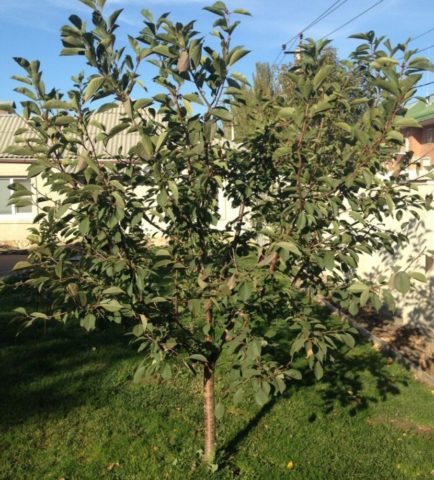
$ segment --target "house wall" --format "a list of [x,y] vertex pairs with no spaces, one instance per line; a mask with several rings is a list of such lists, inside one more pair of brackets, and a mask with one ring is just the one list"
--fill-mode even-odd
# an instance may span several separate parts
[[[421,212],[419,221],[414,219],[408,214],[401,222],[386,220],[383,226],[408,235],[409,243],[406,247],[396,250],[393,255],[386,252],[382,252],[371,255],[363,255],[360,260],[359,274],[364,278],[376,282],[382,277],[388,281],[394,270],[418,271],[426,274],[427,282],[423,283],[417,281],[413,282],[416,288],[405,295],[397,294],[397,315],[404,325],[410,323],[420,326],[434,334],[434,278],[433,257],[427,250],[434,250],[434,210]],[[429,181],[419,186],[419,192],[425,195],[434,192],[434,181]],[[401,224],[405,221],[410,221],[407,231],[402,231]]]
[[[26,239],[28,235],[28,229],[32,224],[31,218],[22,219],[14,216],[6,216],[0,215],[0,246],[4,245],[22,248],[26,246],[28,242]],[[5,177],[26,177],[27,173],[26,172],[28,165],[21,163],[14,163],[0,163],[0,178]]]
[[[422,128],[409,128],[404,131],[404,135],[406,139],[406,143],[404,151],[412,151],[414,152],[412,160],[420,159],[428,157],[430,160],[431,165],[434,165],[434,123],[428,122],[422,123]],[[417,166],[411,166],[410,170],[416,170]]]

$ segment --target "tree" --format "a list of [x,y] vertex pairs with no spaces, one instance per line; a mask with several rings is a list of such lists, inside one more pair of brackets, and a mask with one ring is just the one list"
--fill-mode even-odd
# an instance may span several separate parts
[[[301,371],[293,366],[296,357],[304,357],[318,380],[323,374],[323,364],[342,343],[352,348],[354,340],[348,325],[317,311],[323,297],[354,314],[369,301],[379,309],[383,301],[393,303],[392,288],[404,293],[419,274],[396,272],[390,284],[363,284],[356,275],[361,254],[407,241],[403,234],[387,230],[381,222],[386,218],[401,219],[404,210],[416,215],[425,202],[403,174],[388,177],[385,164],[404,141],[398,128],[415,124],[403,115],[423,70],[431,66],[425,59],[413,58],[405,43],[394,47],[370,36],[347,63],[324,61],[328,41],[307,41],[302,47],[301,61],[287,72],[294,93],[264,102],[265,121],[252,130],[240,146],[225,140],[223,126],[233,120],[229,109],[245,102],[244,77],[229,70],[248,50],[230,45],[237,24],[232,16],[248,14],[243,9],[230,12],[221,1],[205,8],[217,17],[213,27],[220,46],[216,51],[194,29],[194,23],[173,23],[167,13],[155,20],[149,11],[143,11],[144,27],[137,36],[128,38],[131,51],[117,47],[115,33],[120,10],[104,15],[104,0],[80,0],[91,9],[93,27],[89,29],[79,16],[70,16],[70,25],[62,27],[63,55],[82,55],[93,73],[76,75],[73,87],[66,95],[44,86],[39,62],[16,58],[26,75],[16,79],[26,86],[16,89],[28,97],[23,103],[23,117],[27,125],[9,152],[35,156],[28,176],[40,175],[51,194],[37,197],[41,212],[37,217],[29,260],[16,265],[30,272],[25,284],[51,297],[50,311],[32,312],[18,309],[30,324],[38,318],[80,322],[88,331],[102,321],[124,322],[132,327],[132,335],[144,359],[134,377],[157,374],[168,381],[180,368],[203,376],[204,460],[212,464],[215,454],[215,418],[223,414],[223,403],[215,401],[214,383],[217,366],[226,358],[229,368],[224,377],[236,402],[251,392],[260,406],[284,390],[288,382],[301,378]],[[153,82],[165,91],[148,98],[139,95],[144,60],[157,69]],[[368,54],[373,74],[363,78],[373,94],[368,98],[358,96],[363,89],[348,78],[365,63]],[[122,130],[137,135],[137,143],[127,151],[106,152],[109,144]],[[122,107],[121,121],[109,129],[97,121],[95,113]],[[234,221],[223,221],[218,207],[221,190],[238,213]],[[17,183],[12,199],[18,206],[31,202],[30,193]],[[166,243],[156,247],[146,231],[151,226]],[[405,55],[403,64],[393,59],[396,55]]]
[[266,113],[263,108],[264,103],[268,100],[275,98],[279,92],[281,86],[276,75],[275,70],[267,63],[261,63],[257,62],[255,66],[255,73],[253,76],[253,85],[243,85],[243,91],[242,100],[236,105],[232,105],[232,109],[233,119],[231,123],[231,133],[235,138],[236,141],[242,141],[248,134],[254,130],[256,125],[268,121],[265,117]]

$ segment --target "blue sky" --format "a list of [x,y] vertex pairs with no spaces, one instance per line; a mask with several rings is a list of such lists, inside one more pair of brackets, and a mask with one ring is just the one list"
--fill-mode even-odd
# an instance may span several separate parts
[[[71,84],[70,77],[84,67],[82,59],[58,56],[61,47],[59,28],[67,22],[68,16],[73,13],[86,17],[89,10],[77,0],[0,0],[0,101],[12,100],[18,101],[22,98],[12,90],[16,83],[9,77],[20,72],[18,67],[11,58],[17,56],[41,60],[47,86],[54,86],[66,91]],[[333,3],[332,0],[228,0],[227,5],[231,8],[245,8],[251,11],[253,17],[244,17],[235,37],[235,42],[244,45],[253,52],[239,63],[237,69],[250,78],[257,61],[273,61],[279,53],[282,44],[303,28]],[[384,0],[381,4],[332,36],[340,55],[345,56],[356,42],[347,38],[349,34],[372,29],[389,37],[394,41],[400,41],[417,35],[433,27],[434,9],[434,0]],[[125,8],[120,20],[119,36],[125,38],[127,34],[136,34],[141,28],[140,10],[146,6],[157,15],[170,10],[174,19],[181,21],[197,19],[198,30],[205,32],[210,30],[214,16],[202,10],[203,6],[210,5],[213,1],[191,0],[107,0],[107,9]],[[327,34],[373,4],[377,0],[348,0],[342,7],[308,31],[305,35],[318,38]],[[424,48],[434,43],[434,31],[413,42],[415,47]],[[430,86],[422,88],[420,94],[430,94],[434,89]],[[434,59],[434,48],[423,53]],[[149,83],[152,74],[145,71],[145,83]],[[424,81],[434,80],[427,75]]]

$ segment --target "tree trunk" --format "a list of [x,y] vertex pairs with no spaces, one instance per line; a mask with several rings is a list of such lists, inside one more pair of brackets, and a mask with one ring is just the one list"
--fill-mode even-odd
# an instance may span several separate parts
[[215,454],[215,403],[214,380],[214,366],[207,364],[204,367],[204,382],[203,389],[204,411],[204,456],[203,458],[205,463],[210,464],[214,462]]

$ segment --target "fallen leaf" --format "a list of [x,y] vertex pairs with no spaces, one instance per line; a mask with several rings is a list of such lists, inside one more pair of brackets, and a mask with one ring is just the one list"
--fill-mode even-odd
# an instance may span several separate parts
[[106,467],[107,471],[111,471],[114,470],[115,467],[119,467],[119,463],[117,462],[113,462],[115,463],[109,463]]
[[294,468],[294,463],[291,459],[287,464],[287,469],[289,470],[293,470]]

